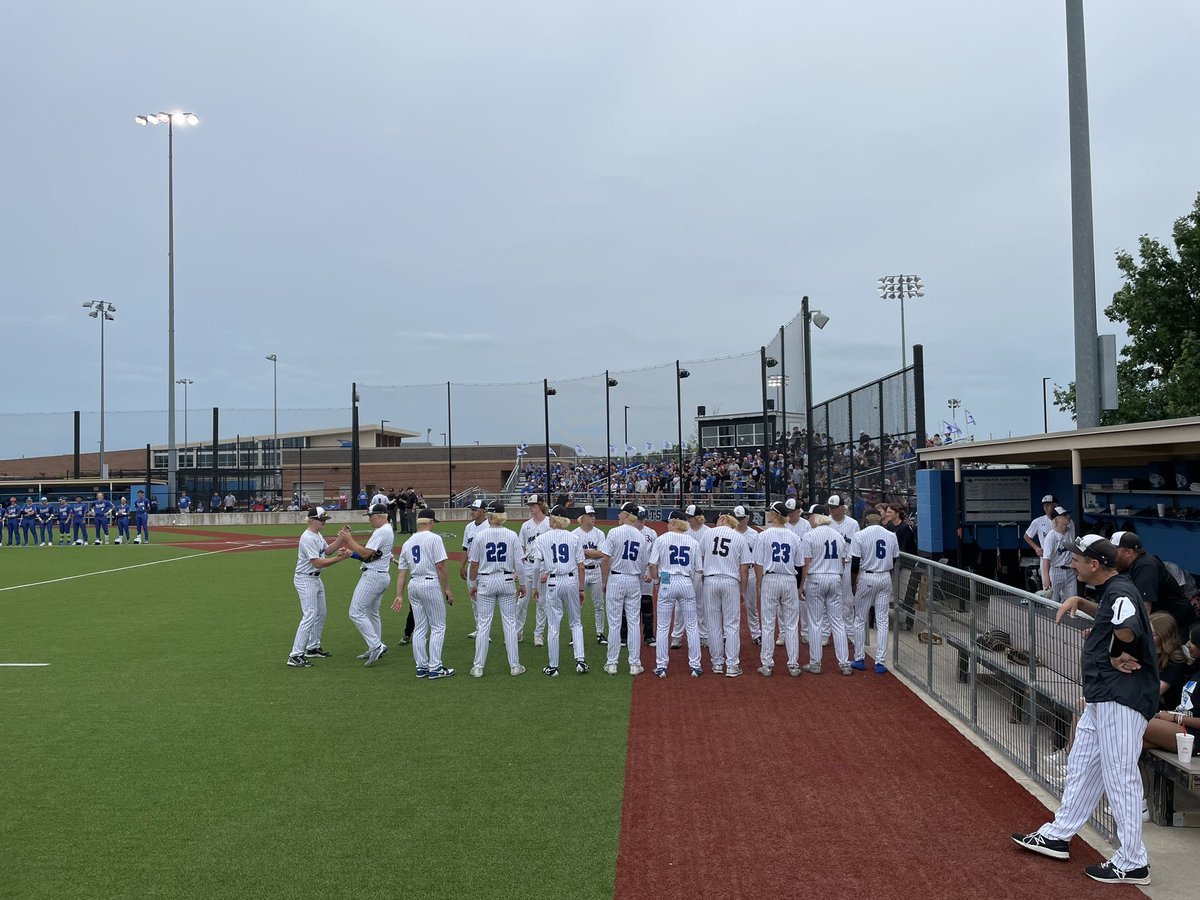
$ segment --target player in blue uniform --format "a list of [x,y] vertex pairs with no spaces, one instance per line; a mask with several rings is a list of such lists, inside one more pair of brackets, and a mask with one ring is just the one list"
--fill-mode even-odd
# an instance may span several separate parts
[[[136,533],[133,543],[150,543],[148,521],[148,517],[150,509],[150,502],[146,499],[144,491],[139,490],[134,502]],[[186,510],[184,503],[186,499],[190,506],[190,501],[185,494],[179,498],[181,512]]]
[[4,508],[3,517],[3,522],[6,528],[8,536],[8,546],[12,546],[19,542],[19,525],[21,512],[15,497],[11,497],[8,506]]
[[24,505],[21,510],[21,527],[22,545],[36,545],[38,534],[38,518],[37,509],[31,497],[27,497]]
[[[183,491],[177,501],[180,513],[185,514],[190,513],[191,499],[187,492]],[[140,495],[143,492],[139,492]],[[147,504],[147,509],[149,508]]]
[[78,495],[71,507],[74,542],[76,546],[86,546],[88,542],[87,516],[88,506]]
[[93,506],[95,537],[95,545],[101,545],[101,530],[104,535],[103,544],[109,544],[109,517],[114,507],[112,503],[106,499],[104,493],[97,493]]
[[116,545],[130,540],[129,521],[131,510],[127,498],[121,497],[119,502],[116,506],[114,512],[118,535],[115,540]]
[[47,498],[42,496],[37,508],[39,531],[39,546],[44,546],[48,547],[52,545],[51,539],[54,516],[54,511]]
[[60,497],[55,512],[58,524],[59,539],[58,541],[59,545],[69,545],[71,542],[70,536],[71,506],[66,497]]

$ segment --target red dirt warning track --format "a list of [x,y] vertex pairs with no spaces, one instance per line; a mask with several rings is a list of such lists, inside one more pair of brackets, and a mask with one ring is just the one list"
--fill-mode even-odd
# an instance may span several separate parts
[[758,648],[746,642],[742,652],[743,675],[735,680],[709,673],[692,680],[682,650],[671,651],[670,675],[663,681],[653,677],[652,647],[643,654],[646,673],[633,686],[622,822],[615,893],[618,900],[775,897],[850,898],[948,898],[1144,897],[1136,887],[1103,885],[1090,881],[1081,870],[1102,857],[1076,838],[1069,863],[1034,856],[1010,843],[1011,831],[1034,829],[1048,818],[1044,807],[894,677],[858,672],[849,678],[840,675],[829,650],[822,675],[788,678],[782,648],[776,652],[776,674],[768,679],[756,674]]

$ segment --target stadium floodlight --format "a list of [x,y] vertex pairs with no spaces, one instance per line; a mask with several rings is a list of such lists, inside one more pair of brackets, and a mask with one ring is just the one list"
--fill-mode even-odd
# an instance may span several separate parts
[[608,504],[611,508],[613,500],[612,498],[611,425],[610,402],[610,392],[611,388],[618,386],[618,380],[611,377],[606,369],[605,374],[605,397],[606,431],[605,447],[606,451],[606,477]]
[[814,310],[812,313],[812,321],[819,330],[823,330],[830,320],[828,316],[824,315],[820,310]]
[[198,125],[199,119],[194,113],[183,111],[172,114],[160,111],[156,113],[135,115],[135,123],[139,125],[167,125],[168,137],[168,345],[168,422],[167,511],[174,512],[176,508],[176,497],[178,458],[175,435],[175,344],[174,299],[174,238],[173,213],[173,126]]
[[685,484],[683,457],[681,384],[683,379],[690,377],[690,371],[681,368],[678,359],[676,363],[677,407],[677,459],[679,482],[679,504],[682,509],[684,502],[684,482]]
[[82,303],[82,308],[89,309],[88,316],[99,320],[100,324],[100,430],[99,453],[99,476],[105,480],[108,476],[105,454],[105,356],[104,325],[105,321],[115,321],[116,306],[104,301],[92,300]]

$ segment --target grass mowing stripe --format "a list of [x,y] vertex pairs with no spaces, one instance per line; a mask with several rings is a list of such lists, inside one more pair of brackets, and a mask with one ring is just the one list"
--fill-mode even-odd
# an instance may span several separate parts
[[[0,896],[295,897],[366,890],[423,897],[612,897],[623,787],[630,678],[599,675],[599,646],[588,644],[593,674],[544,679],[545,651],[521,644],[524,677],[508,676],[497,623],[486,677],[469,678],[472,612],[455,563],[449,567],[457,602],[449,611],[445,661],[459,676],[432,684],[415,678],[410,650],[397,644],[404,620],[389,609],[395,583],[384,596],[382,616],[391,652],[370,670],[353,659],[365,646],[346,614],[359,567],[334,566],[325,577],[329,611],[323,644],[336,656],[301,671],[284,665],[301,611],[291,583],[295,550],[210,554],[195,567],[136,568],[113,573],[98,590],[84,581],[88,603],[69,602],[80,582],[56,583],[4,595],[0,658],[46,660],[54,664],[35,676],[15,668],[0,681],[5,751],[0,757]],[[37,581],[49,557],[14,553],[15,579]]]
[[236,546],[214,551],[189,551],[184,548],[186,555],[141,563],[116,568],[76,574],[37,582],[1,587],[0,592],[4,592],[42,586],[84,578],[115,573],[189,559],[194,559],[243,549],[248,545],[240,544]]

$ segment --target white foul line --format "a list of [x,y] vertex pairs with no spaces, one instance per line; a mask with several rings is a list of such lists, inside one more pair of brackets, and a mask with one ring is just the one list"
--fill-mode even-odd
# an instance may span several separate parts
[[0,663],[0,667],[45,667],[51,665],[48,663]]
[[250,544],[239,544],[222,550],[201,552],[183,556],[120,567],[112,569],[66,576],[49,580],[0,588],[0,592],[5,592],[20,589],[46,585],[95,576],[185,560],[195,559],[205,556],[218,554],[246,548]]

